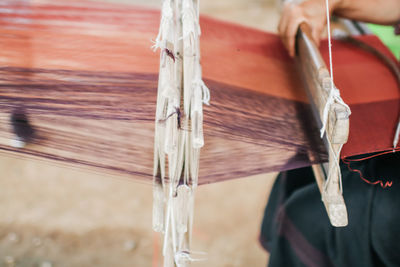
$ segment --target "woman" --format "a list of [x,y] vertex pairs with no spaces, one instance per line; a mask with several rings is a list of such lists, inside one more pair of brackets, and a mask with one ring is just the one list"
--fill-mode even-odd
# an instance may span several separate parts
[[[337,228],[331,226],[321,199],[311,168],[304,168],[281,173],[275,183],[266,209],[261,231],[260,239],[262,244],[270,253],[269,266],[289,267],[306,266],[324,267],[331,266],[345,267],[350,266],[370,267],[375,266],[400,266],[400,153],[392,153],[376,157],[357,163],[351,166],[358,169],[367,177],[383,177],[394,182],[391,188],[385,189],[365,183],[360,178],[358,173],[352,172],[345,165],[341,164],[344,194],[349,216],[349,223],[347,227]],[[285,5],[278,29],[283,42],[289,53],[293,57],[295,53],[294,45],[296,32],[300,23],[305,22],[311,27],[313,40],[318,44],[326,22],[326,8],[324,0],[310,0],[297,5],[289,3]],[[400,0],[329,0],[329,11],[335,15],[357,20],[381,24],[396,25],[400,24]]]

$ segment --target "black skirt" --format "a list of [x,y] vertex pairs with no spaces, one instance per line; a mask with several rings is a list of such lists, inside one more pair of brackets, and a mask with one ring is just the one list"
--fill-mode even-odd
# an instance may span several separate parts
[[385,155],[360,162],[351,163],[350,168],[360,170],[365,179],[378,180],[385,182],[393,182],[391,187],[383,188],[379,185],[371,185],[362,180],[359,173],[350,170],[348,165],[341,161],[341,166],[344,198],[347,206],[349,223],[346,227],[336,228],[330,225],[311,167],[293,170],[281,173],[274,184],[264,216],[261,229],[260,241],[262,245],[270,254],[269,266],[290,267],[304,266],[321,267],[335,266],[339,267],[354,266],[366,267],[375,266],[400,266],[400,153],[391,153]]

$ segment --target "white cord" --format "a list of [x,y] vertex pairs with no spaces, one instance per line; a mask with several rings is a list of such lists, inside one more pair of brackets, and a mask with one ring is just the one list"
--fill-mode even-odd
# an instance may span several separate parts
[[329,110],[334,101],[334,94],[336,93],[337,96],[338,92],[337,93],[333,91],[337,88],[334,87],[333,76],[332,58],[331,45],[332,47],[331,40],[330,22],[329,1],[327,0],[325,1],[326,9],[327,28],[328,34],[328,45],[329,57],[330,77],[330,84],[331,86],[329,95],[323,111],[323,118],[321,132],[321,138],[322,138],[325,132],[327,124]]
[[321,138],[322,138],[326,130],[327,122],[328,124],[328,119],[329,111],[331,106],[335,101],[343,105],[346,109],[350,116],[351,112],[349,106],[345,103],[344,102],[340,96],[340,93],[338,89],[334,86],[333,73],[332,55],[332,51],[331,46],[332,48],[331,35],[330,22],[329,1],[327,0],[325,1],[326,7],[327,28],[328,34],[328,46],[329,56],[330,78],[330,92],[323,111],[323,116],[321,132]]
[[[328,37],[329,64],[330,70],[330,88],[329,95],[324,107],[323,114],[323,119],[322,123],[323,123],[321,130],[321,138],[322,138],[326,130],[327,125],[328,121],[328,117],[331,106],[335,101],[343,105],[347,109],[349,116],[351,113],[349,106],[344,102],[340,96],[340,92],[334,85],[333,75],[332,52],[331,32],[330,25],[330,20],[329,1],[325,0],[327,25]],[[338,157],[342,148],[342,144],[338,150],[338,154],[336,154],[329,139],[328,141],[330,154],[332,154],[334,162],[334,166],[337,168],[339,175],[339,182],[340,192],[342,193],[343,189],[342,188],[342,180],[339,162],[339,158]],[[332,173],[332,169],[330,167],[327,181],[326,181],[324,190],[326,192]]]
[[331,85],[331,89],[335,88],[334,87],[333,76],[332,57],[332,53],[331,49],[332,45],[331,40],[330,20],[329,3],[329,1],[327,0],[325,1],[326,7],[327,25],[328,34],[328,38],[329,48],[328,47],[329,53],[329,63],[330,67]]
[[192,258],[191,255],[195,254],[202,255],[206,255],[206,253],[202,252],[196,252],[182,251],[178,251],[177,253],[176,251],[174,258],[176,266],[179,267],[187,266],[186,263],[200,261],[205,261],[208,259],[204,258],[200,258],[196,259],[197,258]]
[[153,51],[155,52],[158,48],[162,49],[166,48],[166,41],[168,37],[169,32],[171,29],[172,25],[173,13],[170,0],[164,0],[162,7],[161,14],[161,23],[160,21],[159,31],[153,46],[152,47]]

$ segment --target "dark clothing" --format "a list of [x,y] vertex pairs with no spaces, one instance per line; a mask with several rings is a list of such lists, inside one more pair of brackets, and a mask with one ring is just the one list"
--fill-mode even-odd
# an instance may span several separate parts
[[384,181],[393,180],[393,186],[384,189],[378,185],[371,185],[361,180],[358,173],[350,171],[345,163],[341,163],[344,197],[347,207],[349,223],[347,227],[337,228],[331,226],[316,183],[310,167],[288,171],[280,174],[274,185],[266,208],[261,230],[260,241],[264,248],[270,252],[270,258],[269,267],[292,267],[302,266],[323,267],[345,267],[400,266],[400,153],[391,153],[382,156],[351,164],[351,168],[360,170],[366,178],[376,178]]

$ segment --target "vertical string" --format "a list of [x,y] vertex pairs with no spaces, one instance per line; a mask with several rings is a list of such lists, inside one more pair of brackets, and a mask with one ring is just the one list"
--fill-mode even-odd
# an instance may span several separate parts
[[348,105],[341,99],[339,90],[334,86],[333,73],[332,55],[332,51],[331,46],[332,48],[331,36],[330,21],[329,2],[330,1],[326,0],[326,17],[327,21],[328,39],[329,62],[330,72],[330,86],[329,95],[326,101],[325,106],[323,111],[322,126],[320,133],[321,138],[322,138],[325,132],[327,126],[328,120],[328,114],[330,110],[331,105],[335,103],[335,102],[340,104],[344,106],[346,109],[349,116],[351,112],[351,111]]
[[[331,86],[329,95],[324,109],[323,116],[323,125],[321,131],[321,138],[322,138],[327,126],[328,120],[328,115],[330,107],[334,102],[335,100],[347,107],[350,114],[350,108],[344,103],[340,97],[339,90],[335,88],[334,83],[333,75],[332,52],[331,32],[330,21],[329,0],[325,0],[326,12],[327,27],[328,35],[328,47],[329,57],[330,79],[330,84]],[[329,149],[333,157],[334,163],[329,169],[329,172],[327,180],[325,184],[325,191],[326,191],[330,180],[332,177],[333,165],[337,168],[339,184],[339,190],[342,195],[342,191],[343,192],[341,172],[340,168],[338,155],[341,150],[343,145],[340,145],[337,154],[335,151],[330,141],[328,139]]]
[[330,89],[328,98],[327,98],[323,112],[322,124],[322,128],[320,130],[320,135],[322,139],[324,134],[325,133],[328,121],[328,118],[330,107],[334,102],[335,98],[335,94],[337,95],[339,94],[338,90],[335,90],[333,78],[332,50],[331,35],[330,22],[329,1],[325,0],[326,12],[327,27],[328,35],[328,46],[329,58],[330,80]]
[[[326,130],[327,119],[330,106],[333,101],[333,94],[335,89],[334,86],[333,78],[332,55],[332,48],[331,37],[330,20],[329,1],[325,0],[326,12],[327,27],[328,35],[328,43],[329,59],[330,77],[330,81],[331,87],[330,92],[324,111],[324,120],[323,125],[324,123],[323,129]],[[336,166],[340,176],[340,169],[337,157],[332,145],[328,139],[329,149],[333,156],[333,160],[335,161],[335,164],[330,166]],[[329,167],[329,172],[327,180],[325,186],[325,192],[327,189],[327,187],[331,178],[333,169]],[[341,179],[339,179],[340,185],[340,192],[342,192],[342,186]],[[323,131],[322,133],[321,131],[321,139],[322,137]]]
[[329,59],[331,83],[331,90],[335,89],[334,88],[333,74],[332,59],[332,51],[331,46],[332,48],[331,38],[330,19],[329,5],[329,1],[327,0],[325,1],[326,9],[327,26],[328,36],[328,43]]

